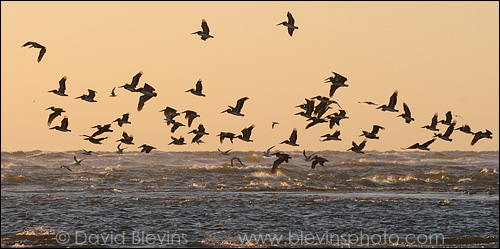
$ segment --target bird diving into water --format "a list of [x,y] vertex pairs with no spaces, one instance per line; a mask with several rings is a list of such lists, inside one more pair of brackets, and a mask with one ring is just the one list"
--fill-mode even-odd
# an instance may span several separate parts
[[284,21],[276,25],[282,25],[286,26],[288,30],[288,34],[292,37],[293,33],[295,29],[298,29],[298,27],[294,25],[294,19],[291,13],[289,12],[287,12],[287,15],[288,21]]
[[52,92],[57,95],[62,96],[68,96],[66,93],[65,95],[66,85],[65,85],[67,77],[65,75],[64,78],[63,76],[59,82],[59,89],[55,90],[51,90],[47,92]]
[[202,89],[203,89],[202,85],[202,81],[203,80],[199,79],[196,84],[196,88],[194,89],[190,89],[184,92],[190,92],[195,95],[198,96],[200,96],[205,97],[206,95],[202,93]]
[[46,47],[36,42],[28,41],[22,47],[30,46],[28,47],[31,48],[38,48],[40,49],[39,54],[37,60],[38,64],[40,62],[46,52]]
[[377,109],[382,109],[382,111],[398,112],[399,111],[395,109],[395,107],[397,100],[397,96],[398,92],[397,90],[391,95],[390,100],[388,105],[385,105],[385,104],[376,108]]
[[194,34],[198,34],[203,41],[205,41],[209,38],[214,38],[213,36],[209,34],[210,30],[207,23],[205,19],[202,19],[202,25],[201,23],[202,31],[198,31],[191,33]]
[[232,114],[238,116],[243,116],[245,115],[241,113],[241,110],[245,101],[249,98],[247,97],[242,97],[244,98],[240,98],[237,102],[236,107],[228,106],[229,108],[221,112],[222,113],[226,112],[230,114]]

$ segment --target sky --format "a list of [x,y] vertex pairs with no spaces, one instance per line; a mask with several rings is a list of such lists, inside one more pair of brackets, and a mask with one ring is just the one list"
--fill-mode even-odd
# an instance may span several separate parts
[[[123,131],[133,136],[135,145],[121,145],[128,151],[138,151],[141,144],[152,145],[160,151],[211,151],[232,149],[236,151],[263,151],[272,146],[281,151],[317,151],[324,150],[347,151],[353,141],[359,144],[365,138],[358,135],[378,124],[386,129],[378,132],[379,140],[368,139],[365,151],[398,151],[415,143],[423,143],[433,138],[434,132],[420,127],[430,124],[432,116],[437,112],[439,120],[444,119],[446,111],[452,111],[458,127],[468,123],[473,132],[491,130],[494,139],[483,139],[471,146],[472,135],[454,131],[451,142],[438,139],[428,147],[433,151],[463,150],[468,151],[499,150],[499,5],[498,1],[422,2],[337,2],[333,1],[225,2],[69,2],[1,1],[1,151],[67,151],[72,150],[115,151]],[[347,77],[347,87],[338,88],[333,97],[350,117],[331,129],[324,123],[305,129],[309,121],[295,113],[302,111],[296,106],[315,96],[328,96],[330,84],[323,82],[335,72]],[[117,97],[109,97],[111,90],[130,81],[141,70],[140,87],[147,83],[154,87],[158,95],[146,102],[143,111],[136,111],[140,93],[133,93],[121,88],[115,89]],[[186,124],[172,133],[160,111],[168,106],[179,111],[194,110],[200,115],[190,128],[183,116],[175,117],[176,121]],[[130,123],[120,127],[114,122],[101,145],[92,144],[80,135],[91,135],[96,129],[91,126],[108,124],[125,113],[130,113]],[[50,106],[64,108],[71,132],[62,132],[49,128],[60,124],[63,117],[58,117],[47,127]],[[219,132],[232,132],[237,135],[253,123],[252,142],[239,140],[219,142]],[[397,113],[385,112],[358,101],[372,101],[380,105],[388,104],[391,93],[398,92]],[[191,144],[192,134],[187,134],[202,122],[209,134],[203,137],[204,144]],[[249,97],[242,109],[243,117],[221,112],[242,97]],[[36,61],[39,49],[22,47],[26,41],[36,41],[48,49],[40,64]],[[287,20],[287,11],[292,13],[298,29],[289,37],[286,27],[276,24]],[[203,41],[194,32],[201,30],[201,19],[206,19],[213,38]],[[58,88],[58,82],[63,76],[67,76],[66,87],[67,98],[47,92]],[[320,142],[320,135],[341,131],[341,141]],[[407,125],[401,117],[404,101],[409,107],[415,120]],[[184,91],[194,87],[199,78],[203,83],[204,98]],[[94,104],[75,98],[87,93],[88,88],[97,91]],[[294,127],[298,132],[297,147],[279,143],[289,138]],[[172,136],[186,138],[187,145],[169,145]],[[339,108],[333,105],[326,115],[337,112]],[[446,125],[438,124],[439,131],[445,133]],[[272,121],[280,123],[272,129]]]

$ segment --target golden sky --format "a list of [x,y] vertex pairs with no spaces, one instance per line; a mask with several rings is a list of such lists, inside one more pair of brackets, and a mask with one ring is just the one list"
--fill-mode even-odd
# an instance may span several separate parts
[[[451,143],[438,138],[429,148],[433,151],[456,150],[499,150],[499,2],[296,2],[11,2],[1,1],[1,151],[35,150],[60,151],[74,150],[115,151],[123,130],[134,136],[135,145],[125,145],[127,151],[137,151],[141,144],[152,145],[162,151],[209,151],[218,150],[263,151],[274,145],[276,150],[335,150],[344,151],[363,140],[359,135],[365,130],[370,131],[375,123],[384,127],[378,140],[368,140],[365,150],[395,150],[432,139],[433,132],[420,127],[429,124],[435,112],[443,120],[447,111],[458,115],[456,128],[468,123],[473,132],[491,130],[494,139],[483,139],[470,147],[471,135],[454,130]],[[339,88],[333,97],[347,113],[348,118],[332,129],[326,124],[319,124],[306,130],[307,119],[294,114],[301,111],[296,106],[317,95],[328,96],[329,85],[323,82],[333,71],[347,77],[349,87]],[[115,98],[109,97],[112,88],[128,83],[140,71],[144,72],[138,85],[151,84],[159,95],[149,100],[140,112],[136,110],[140,94],[117,88]],[[171,133],[160,110],[168,106],[178,111],[195,110],[200,114],[190,129],[182,115],[175,119],[187,125]],[[91,126],[108,124],[128,111],[132,124],[120,127],[114,122],[102,145],[92,144],[79,135],[90,135],[96,130]],[[58,117],[47,127],[50,106],[65,108],[71,131],[66,133],[48,128],[60,124],[62,117]],[[237,133],[255,123],[250,143],[238,139],[220,144],[216,135],[223,131]],[[395,89],[399,91],[397,106],[399,113],[384,112],[357,101],[370,101],[386,105]],[[244,118],[221,112],[242,97],[249,97],[242,109]],[[189,131],[196,128],[202,122],[210,135],[201,138],[206,144],[190,144],[193,135]],[[287,20],[286,12],[291,11],[299,28],[290,38],[285,27],[277,24]],[[35,41],[45,46],[47,51],[41,62],[37,63],[38,49],[21,47],[26,41]],[[58,82],[63,76],[67,77],[67,98],[47,92],[58,87]],[[194,32],[201,30],[201,19],[206,19],[213,38],[203,41]],[[342,141],[319,142],[320,136],[340,129]],[[403,101],[409,106],[416,121],[406,124],[401,117]],[[198,79],[202,79],[206,98],[184,92],[194,87]],[[298,130],[298,148],[278,143],[287,139],[294,128]],[[87,93],[88,88],[97,91],[95,104],[74,98]],[[183,146],[169,145],[172,137],[183,136],[188,144]],[[438,123],[439,132],[445,132],[446,126]],[[338,111],[335,105],[327,114]],[[271,130],[272,121],[280,122]]]

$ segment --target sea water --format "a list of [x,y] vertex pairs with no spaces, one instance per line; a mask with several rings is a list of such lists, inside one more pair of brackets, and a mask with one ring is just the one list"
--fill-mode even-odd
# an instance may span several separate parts
[[[53,152],[37,151],[1,152],[1,225],[2,247],[60,246],[79,247],[292,247],[467,247],[471,246],[498,247],[499,221],[499,152],[427,151],[394,151],[384,152],[368,151],[364,154],[334,151],[319,151],[319,155],[329,160],[324,166],[317,165],[314,170],[299,151],[291,152],[292,159],[282,164],[276,174],[270,174],[275,157],[264,157],[261,151],[236,152],[224,156],[218,152],[170,152],[154,151],[148,154],[136,152],[100,152],[87,156],[80,151]],[[245,166],[236,163],[231,167],[232,156],[238,156]],[[73,158],[83,159],[81,165],[75,165]],[[71,171],[59,166],[68,165]]]

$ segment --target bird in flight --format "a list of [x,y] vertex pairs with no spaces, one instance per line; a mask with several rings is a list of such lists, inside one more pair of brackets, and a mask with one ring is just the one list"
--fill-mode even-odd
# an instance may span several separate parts
[[143,73],[141,70],[140,72],[135,75],[132,80],[130,84],[125,84],[121,86],[118,87],[120,88],[124,88],[132,92],[137,92],[137,90],[136,88],[139,82],[139,80]]
[[278,168],[282,162],[284,162],[288,163],[288,159],[289,159],[292,157],[288,154],[277,152],[275,153],[271,154],[274,155],[275,155],[279,158],[273,162],[273,166],[271,170],[272,175],[273,174],[276,173]]
[[436,128],[437,122],[438,124],[437,117],[438,119],[438,115],[439,114],[435,113],[431,121],[431,124],[429,125],[427,125],[420,128],[425,128],[430,130],[433,131],[438,131],[440,130]]
[[410,149],[414,149],[427,150],[431,150],[428,147],[429,145],[433,143],[436,139],[432,139],[428,141],[423,144],[416,143],[411,146],[407,148],[402,148],[403,150]]
[[406,123],[408,124],[412,121],[414,121],[414,118],[411,117],[411,113],[409,108],[406,103],[403,103],[404,111],[406,111],[402,114],[398,115],[398,117],[400,117],[404,118]]
[[363,154],[365,153],[361,150],[365,147],[367,139],[366,141],[366,139],[358,145],[353,141],[352,143],[352,147],[348,149],[348,151],[351,150],[354,152]]
[[202,19],[202,25],[201,23],[202,31],[198,31],[191,33],[194,34],[198,34],[203,41],[205,41],[209,38],[214,38],[213,36],[209,34],[210,30],[206,21],[204,20],[206,19]]
[[233,161],[236,160],[243,166],[245,166],[241,161],[239,157],[233,156],[231,160],[231,166],[234,166]]
[[76,165],[81,165],[81,162],[86,159],[77,160],[76,155],[74,155],[74,160]]
[[40,49],[39,54],[37,60],[38,64],[40,62],[46,52],[46,47],[36,42],[28,41],[22,47],[30,46],[28,47],[30,48],[35,47],[33,48],[38,48]]
[[96,91],[89,89],[88,90],[89,94],[87,95],[84,94],[74,99],[82,98],[81,99],[86,101],[89,102],[98,102],[95,100],[94,99]]
[[276,146],[272,146],[269,148],[264,152],[263,153],[264,157],[271,157],[270,151]]
[[153,149],[157,149],[155,147],[148,145],[144,144],[140,146],[137,148],[142,148],[141,151],[141,152],[145,152],[146,154],[151,152]]
[[438,133],[440,134],[436,134],[435,132],[434,137],[438,137],[446,141],[450,141],[451,143],[452,139],[448,137],[451,135],[454,130],[454,127],[456,123],[454,120],[448,127],[445,133],[444,134]]
[[121,119],[119,118],[116,119],[112,122],[117,122],[120,127],[122,127],[123,124],[130,124],[132,123],[128,121],[129,117],[129,113],[125,113],[127,114],[123,114]]
[[86,135],[82,135],[80,136],[84,136],[87,137],[83,139],[85,140],[89,140],[91,143],[98,144],[102,144],[101,141],[108,138],[109,137],[97,138],[90,136]]
[[143,109],[145,102],[152,98],[157,96],[157,93],[153,92],[156,90],[153,87],[146,83],[145,84],[143,88],[136,89],[138,90],[136,91],[143,93],[143,94],[139,99],[137,110],[140,111]]
[[114,87],[111,92],[111,95],[108,97],[116,97],[117,95],[115,93],[115,88],[117,87]]
[[59,167],[61,168],[65,168],[70,171],[72,171],[67,165],[63,165]]
[[63,117],[65,118],[61,121],[61,125],[59,126],[55,126],[50,128],[50,129],[54,129],[64,132],[70,132],[72,131],[68,129],[68,119],[67,117]]
[[243,116],[245,115],[241,113],[241,110],[245,101],[249,98],[247,97],[242,97],[244,98],[240,98],[237,102],[236,107],[228,106],[229,108],[221,112],[222,113],[226,112],[237,116]]
[[475,133],[474,137],[470,144],[472,147],[479,139],[486,138],[492,139],[492,132],[486,129],[486,132],[482,132],[480,131]]
[[227,151],[222,151],[219,149],[217,150],[223,155],[229,155],[229,152],[233,149],[225,150]]
[[283,25],[287,27],[288,28],[288,32],[291,37],[292,37],[293,33],[295,29],[298,29],[298,27],[294,25],[294,19],[291,13],[289,12],[287,12],[287,15],[288,21],[284,21],[276,25]]
[[119,141],[126,144],[133,144],[131,145],[135,144],[132,142],[133,138],[133,136],[129,136],[125,131],[122,134],[122,136],[123,138],[116,141],[117,142]]
[[196,86],[194,90],[193,88],[186,91],[184,92],[190,92],[195,95],[200,96],[201,96],[205,97],[206,95],[202,93],[202,88],[203,90],[202,83],[201,79],[199,79],[196,84]]
[[378,107],[375,109],[379,109],[382,108],[382,111],[398,112],[399,111],[395,109],[395,107],[397,100],[397,96],[398,92],[397,90],[391,95],[390,100],[388,105],[385,105],[385,104]]
[[307,163],[308,162],[312,161],[312,158],[317,154],[315,153],[314,153],[308,156],[307,157],[306,152],[307,151],[303,150],[303,153],[304,159]]
[[375,139],[380,139],[376,135],[380,129],[384,130],[385,128],[378,125],[373,125],[372,131],[371,132],[365,131],[361,131],[364,133],[359,136],[365,136],[366,138]]
[[242,130],[241,129],[242,135],[239,135],[236,137],[244,141],[249,142],[254,142],[250,138],[252,130],[255,126],[256,125],[251,125],[251,126]]
[[66,86],[65,87],[66,79],[67,79],[65,75],[64,78],[63,76],[59,82],[59,89],[55,90],[51,90],[47,92],[52,92],[60,96],[67,96],[69,95],[65,94]]
[[297,137],[297,130],[298,129],[294,128],[291,134],[289,139],[284,141],[279,144],[281,144],[285,143],[293,146],[300,146],[296,143]]
[[49,115],[47,126],[48,125],[50,125],[53,120],[58,116],[61,115],[62,112],[67,112],[61,108],[56,108],[52,106],[52,107],[47,108],[46,110],[50,109],[51,110],[54,112]]
[[328,162],[328,160],[324,158],[317,155],[316,155],[312,158],[312,162],[311,169],[315,169],[316,165],[319,164],[322,166],[324,166],[324,163],[327,162]]
[[469,125],[466,124],[460,127],[455,129],[455,130],[459,130],[465,133],[471,134],[475,134],[475,133],[471,131],[471,129]]

